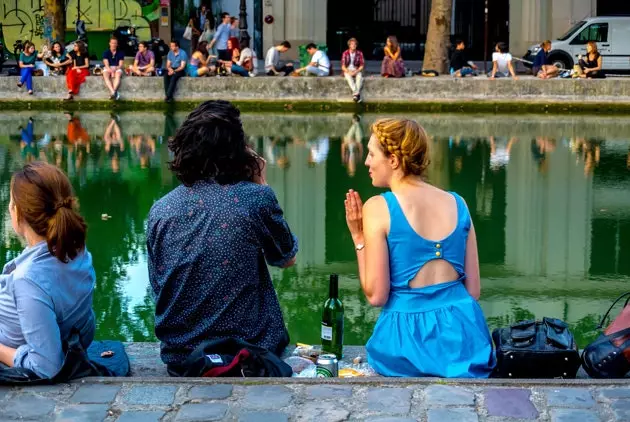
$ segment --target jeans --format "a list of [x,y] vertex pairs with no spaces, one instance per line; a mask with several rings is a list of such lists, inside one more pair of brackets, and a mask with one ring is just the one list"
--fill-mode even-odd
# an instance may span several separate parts
[[[285,77],[294,71],[294,66],[284,65],[276,68],[276,71],[281,74],[284,74]],[[267,73],[268,76],[275,76],[275,74],[273,71],[269,70]]]
[[363,79],[362,72],[358,72],[355,77],[350,75],[351,74],[345,73],[344,76],[345,78],[352,91],[353,96],[354,95],[360,95],[361,89],[362,91]]
[[20,84],[22,84],[26,83],[27,89],[30,91],[34,90],[33,89],[33,72],[34,68],[30,67],[24,67],[20,69],[21,78],[20,79]]
[[329,70],[313,66],[310,66],[306,67],[306,72],[318,76],[328,76],[329,74]]
[[[461,76],[464,77],[468,75],[472,75],[474,74],[474,70],[470,67],[466,66],[459,69],[460,73]],[[458,71],[452,68],[450,70],[450,74],[453,75]]]
[[177,86],[178,80],[182,77],[186,75],[186,70],[184,69],[180,71],[176,71],[171,75],[169,75],[167,70],[164,74],[164,85],[165,95],[167,99],[172,99],[174,95]]
[[233,74],[235,74],[239,75],[243,77],[249,77],[249,73],[245,68],[241,66],[236,64],[232,64],[231,70]]

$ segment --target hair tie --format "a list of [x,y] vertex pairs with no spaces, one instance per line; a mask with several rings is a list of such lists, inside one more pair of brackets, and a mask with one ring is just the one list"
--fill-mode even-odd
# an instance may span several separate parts
[[73,199],[72,197],[68,197],[64,199],[57,202],[57,204],[55,206],[55,211],[57,211],[61,208],[65,208],[72,209]]

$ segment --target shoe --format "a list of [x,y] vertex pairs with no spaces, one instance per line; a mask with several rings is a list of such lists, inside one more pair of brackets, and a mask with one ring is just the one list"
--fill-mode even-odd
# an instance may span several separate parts
[[358,95],[353,95],[353,100],[356,104],[357,103],[359,98]]
[[28,95],[33,95],[33,90],[29,90],[28,93]]
[[357,98],[358,98],[357,102],[360,103],[364,102],[363,101],[362,97],[360,96],[362,95],[358,95]]
[[23,83],[18,82],[17,85],[18,88],[22,88],[23,87]]
[[118,100],[116,101],[120,100],[120,95],[118,91],[115,91],[115,100]]
[[63,99],[63,101],[72,101],[74,98],[72,94],[69,94],[68,96]]
[[110,95],[109,99],[111,100],[115,100],[116,96],[116,93],[114,93]]

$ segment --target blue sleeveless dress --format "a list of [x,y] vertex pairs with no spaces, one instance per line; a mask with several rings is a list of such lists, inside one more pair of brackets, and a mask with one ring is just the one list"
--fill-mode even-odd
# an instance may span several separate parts
[[[371,337],[366,346],[369,364],[381,375],[407,377],[488,378],[495,364],[495,357],[490,335],[482,310],[477,302],[467,291],[464,284],[465,276],[464,268],[466,243],[471,224],[471,218],[465,202],[459,195],[452,193],[457,203],[458,222],[455,230],[441,241],[430,241],[419,236],[410,225],[393,193],[389,192],[383,194],[388,206],[391,221],[388,239],[391,286],[389,298],[380,315]],[[460,279],[421,288],[410,288],[408,284],[425,264],[434,259],[444,259],[452,265],[459,275]]]

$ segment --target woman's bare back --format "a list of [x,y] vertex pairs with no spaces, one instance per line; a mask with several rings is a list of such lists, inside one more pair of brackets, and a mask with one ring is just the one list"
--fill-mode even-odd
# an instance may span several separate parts
[[[394,193],[409,224],[417,235],[430,242],[434,242],[441,247],[441,243],[449,237],[456,229],[458,222],[457,202],[454,196],[449,193],[425,183],[418,185],[408,185],[403,189]],[[423,266],[409,283],[411,288],[419,288],[435,284],[452,281],[458,279],[459,275],[452,264],[438,256],[438,252],[435,259],[430,260]]]

